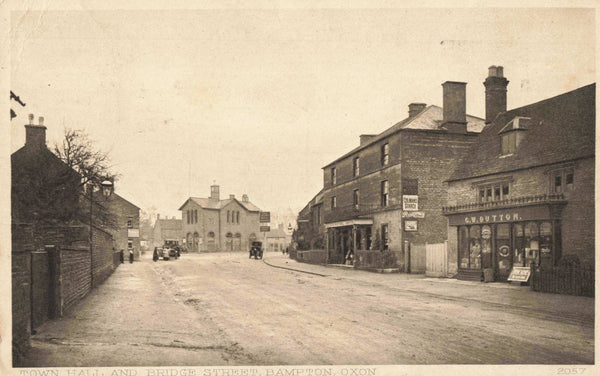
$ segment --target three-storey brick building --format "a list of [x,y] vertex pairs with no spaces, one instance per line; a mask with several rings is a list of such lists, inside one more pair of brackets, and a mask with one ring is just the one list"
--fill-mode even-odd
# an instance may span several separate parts
[[[484,126],[484,119],[466,115],[466,83],[449,81],[443,84],[443,108],[415,102],[409,105],[408,117],[378,135],[361,135],[358,147],[323,167],[324,178],[323,201],[323,215],[329,263],[344,262],[350,251],[372,249],[375,243],[381,243],[380,248],[394,252],[399,266],[417,272],[425,271],[424,252],[425,244],[442,242],[447,239],[447,223],[441,209],[446,203],[446,183],[458,162],[474,142]],[[408,248],[423,256],[420,261],[415,259],[409,264]]]

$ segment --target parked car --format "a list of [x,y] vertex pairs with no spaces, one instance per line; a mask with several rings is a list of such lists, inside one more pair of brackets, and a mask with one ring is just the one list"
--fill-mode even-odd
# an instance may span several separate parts
[[251,243],[251,247],[249,253],[249,258],[262,259],[263,256],[262,243],[258,241],[254,241]]
[[168,248],[160,247],[157,248],[158,257],[163,259],[164,260],[169,260],[171,256]]

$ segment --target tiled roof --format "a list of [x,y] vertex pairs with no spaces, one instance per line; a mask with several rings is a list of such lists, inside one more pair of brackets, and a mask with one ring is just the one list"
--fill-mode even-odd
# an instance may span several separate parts
[[[328,164],[323,167],[323,169],[367,147],[372,144],[377,142],[401,130],[442,130],[441,126],[443,118],[443,109],[435,105],[431,105],[426,107],[423,111],[412,117],[407,118],[395,124],[381,133],[377,135],[364,144],[359,146]],[[467,127],[467,131],[477,133],[481,132],[485,126],[485,120],[471,115],[466,115]]]
[[232,199],[230,198],[222,200],[212,200],[208,198],[191,197],[178,209],[180,210],[191,200],[197,204],[201,207],[207,209],[219,210],[223,208],[233,201],[235,201],[242,206],[247,210],[253,212],[257,212],[261,210],[257,206],[250,202],[246,202],[240,201],[234,198]]
[[[461,162],[449,180],[451,181],[511,171],[576,159],[595,156],[595,83],[564,94],[499,114],[489,126],[481,133],[476,142]],[[525,136],[513,154],[501,157],[501,136],[499,132],[516,117],[525,117],[529,118],[526,130],[522,131]]]

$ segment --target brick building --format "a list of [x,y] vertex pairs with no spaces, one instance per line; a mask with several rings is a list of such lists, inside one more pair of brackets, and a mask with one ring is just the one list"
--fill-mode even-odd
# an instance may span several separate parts
[[114,192],[108,198],[108,209],[115,217],[115,228],[108,231],[113,235],[115,242],[115,248],[117,251],[124,250],[126,256],[131,248],[134,252],[134,260],[139,260],[141,251],[140,238],[140,208],[118,194]]
[[315,249],[324,249],[324,235],[325,231],[323,213],[323,192],[322,190],[316,195],[315,195],[299,213],[297,219],[297,227],[292,240],[297,243],[298,249],[302,250]]
[[[418,103],[409,104],[408,117],[378,135],[361,135],[358,147],[323,167],[324,178],[323,201],[323,215],[329,263],[342,263],[350,250],[367,250],[373,248],[376,238],[380,239],[381,248],[394,252],[399,267],[416,272],[424,271],[424,253],[425,243],[436,243],[445,241],[447,237],[447,222],[440,209],[446,204],[446,181],[454,170],[458,162],[474,142],[484,126],[484,120],[466,114],[466,83],[449,81],[443,83],[443,107]],[[413,255],[422,254],[421,261],[415,256],[409,264],[408,247]]]
[[482,133],[468,154],[448,180],[448,206],[443,209],[448,219],[449,255],[449,269],[458,273],[458,278],[480,280],[484,270],[493,271],[494,280],[505,281],[514,267],[539,266],[549,268],[556,265],[565,255],[577,255],[583,264],[594,265],[594,244],[595,108],[595,84],[532,104],[506,111],[507,82],[502,67],[491,66],[486,81],[486,120],[489,124]]
[[289,238],[285,231],[284,226],[281,222],[275,227],[271,227],[269,232],[265,233],[266,243],[263,248],[265,251],[280,252],[287,248],[290,244]]
[[190,252],[219,251],[247,251],[251,241],[260,240],[260,231],[259,215],[260,209],[249,201],[248,196],[244,194],[241,201],[230,195],[228,199],[220,199],[219,185],[211,185],[211,196],[207,198],[189,197],[179,209],[182,213],[182,227],[186,242],[186,247]]
[[182,224],[182,220],[174,217],[170,219],[168,218],[160,218],[160,215],[157,215],[157,218],[154,224],[153,231],[153,247],[158,247],[163,245],[167,242],[173,245],[185,245],[185,238],[183,234]]

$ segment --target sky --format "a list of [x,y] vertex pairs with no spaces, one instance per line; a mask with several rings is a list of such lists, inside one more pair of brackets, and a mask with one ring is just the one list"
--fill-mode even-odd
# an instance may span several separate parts
[[595,82],[595,9],[562,8],[457,8],[309,9],[273,9],[239,9],[16,11],[10,12],[10,88],[27,104],[24,108],[11,103],[18,115],[11,123],[11,153],[23,146],[28,113],[44,116],[49,146],[61,141],[65,127],[84,130],[95,143],[97,149],[109,152],[113,171],[120,175],[115,190],[146,211],[180,217],[178,209],[189,196],[208,197],[211,183],[220,185],[222,197],[246,195],[263,210],[297,212],[323,187],[322,167],[358,145],[360,134],[377,134],[408,116],[408,104],[416,101],[442,106],[442,83],[448,80],[467,82],[467,113],[484,118],[484,82],[489,65],[501,65],[508,80],[508,109],[528,104]]

